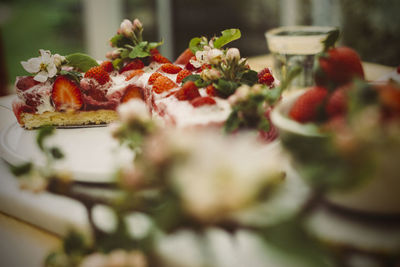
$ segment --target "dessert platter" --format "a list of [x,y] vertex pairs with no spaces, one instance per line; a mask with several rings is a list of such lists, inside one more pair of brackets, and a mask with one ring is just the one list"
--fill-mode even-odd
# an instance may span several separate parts
[[[10,172],[18,178],[24,188],[76,200],[85,207],[90,234],[73,231],[64,234],[63,247],[51,254],[45,261],[45,266],[186,266],[366,266],[395,266],[400,263],[399,195],[399,168],[396,160],[400,154],[400,88],[396,80],[399,73],[395,72],[376,82],[366,81],[360,58],[352,48],[335,46],[339,31],[333,30],[323,42],[323,51],[316,56],[314,87],[283,93],[302,68],[291,68],[279,82],[267,65],[259,71],[252,70],[237,48],[225,47],[242,36],[238,29],[227,29],[218,36],[193,38],[184,52],[174,62],[166,58],[156,49],[163,43],[143,41],[143,25],[136,18],[133,22],[125,19],[110,41],[113,50],[106,55],[107,60],[99,61],[80,53],[63,56],[40,49],[40,56],[20,63],[31,75],[16,78],[17,95],[11,106],[16,120],[1,128],[0,154],[10,165]],[[99,206],[108,212],[108,219],[96,218],[94,210]]]

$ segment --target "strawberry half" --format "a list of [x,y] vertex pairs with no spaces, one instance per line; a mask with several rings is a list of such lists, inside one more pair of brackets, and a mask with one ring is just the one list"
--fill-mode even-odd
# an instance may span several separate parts
[[110,81],[110,77],[108,73],[100,66],[90,68],[85,74],[84,77],[87,78],[92,78],[96,80],[100,85],[103,85],[109,81]]
[[122,103],[128,102],[131,99],[135,99],[133,98],[140,99],[144,100],[144,96],[143,89],[140,87],[135,86],[133,85],[129,85],[126,89],[123,97],[122,98]]
[[192,100],[196,98],[200,97],[200,95],[199,91],[197,87],[193,81],[188,81],[175,93],[175,97],[179,100],[183,101],[186,100]]
[[171,74],[175,74],[179,73],[182,69],[182,68],[178,66],[171,63],[165,63],[167,64],[163,64],[160,69],[164,72],[167,73]]
[[172,62],[160,54],[158,53],[153,55],[152,54],[151,59],[152,61],[160,63],[170,63]]
[[328,93],[327,89],[322,87],[313,87],[300,96],[294,104],[291,109],[289,113],[289,117],[297,121],[302,123],[316,121],[319,109],[323,105]]
[[328,98],[325,109],[327,114],[329,118],[333,118],[333,117],[345,115],[347,111],[347,96],[346,92],[350,87],[350,85],[346,85],[336,89]]
[[258,82],[265,85],[269,86],[274,82],[274,78],[272,74],[271,73],[269,68],[265,68],[259,72],[257,76],[258,76]]
[[176,83],[181,83],[184,78],[192,74],[191,73],[189,70],[184,69],[182,70],[181,70],[178,74],[176,78]]
[[100,66],[102,68],[107,72],[109,73],[113,71],[114,69],[114,67],[111,61],[105,61],[101,63]]
[[190,49],[188,47],[186,50],[181,53],[179,57],[178,57],[174,63],[177,64],[185,65],[185,64],[189,63],[189,61],[194,55]]
[[64,76],[58,76],[55,81],[53,85],[52,95],[51,96],[56,109],[57,111],[71,109],[75,110],[79,110],[83,105],[82,95],[80,90],[76,84],[71,80]]
[[162,76],[162,74],[158,72],[154,72],[153,75],[152,73],[148,80],[148,84],[152,85],[158,77]]
[[127,76],[125,80],[127,81],[133,78],[133,77],[142,75],[145,72],[141,69],[135,69],[137,70],[133,70],[129,71],[129,73],[127,72],[128,75]]
[[162,75],[155,80],[153,86],[153,90],[154,92],[159,94],[163,92],[168,91],[176,87],[177,85],[170,79],[169,78]]
[[212,98],[208,96],[204,96],[206,97],[198,97],[190,101],[191,105],[194,107],[198,107],[206,105],[215,105],[216,103],[216,101]]
[[144,67],[144,63],[139,59],[136,59],[132,61],[127,64],[122,68],[121,69],[119,72],[120,73],[122,73],[129,70],[142,69]]

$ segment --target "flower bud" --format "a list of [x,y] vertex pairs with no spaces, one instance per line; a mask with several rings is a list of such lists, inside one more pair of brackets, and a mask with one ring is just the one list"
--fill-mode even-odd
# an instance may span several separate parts
[[226,53],[226,57],[229,62],[238,61],[239,61],[240,57],[240,53],[238,49],[236,48],[229,48]]
[[115,59],[119,57],[120,57],[121,52],[120,51],[119,49],[115,49],[115,50],[111,52],[111,59]]
[[222,61],[223,53],[221,50],[215,48],[208,51],[207,56],[207,60],[208,58],[209,63],[214,65],[218,64]]
[[141,22],[140,23],[139,19],[135,19],[133,22],[133,29],[134,31],[138,31],[142,30],[143,26]]
[[105,56],[107,59],[114,59],[112,57],[113,51],[108,51]]
[[133,25],[131,21],[127,19],[123,20],[120,26],[120,31],[125,37],[130,38],[133,36]]
[[217,70],[215,69],[211,69],[205,68],[201,73],[201,78],[206,81],[211,81],[219,79],[221,77],[221,73]]
[[56,66],[56,67],[60,67],[66,60],[66,58],[65,57],[58,54],[54,54],[56,55],[53,55],[54,63]]

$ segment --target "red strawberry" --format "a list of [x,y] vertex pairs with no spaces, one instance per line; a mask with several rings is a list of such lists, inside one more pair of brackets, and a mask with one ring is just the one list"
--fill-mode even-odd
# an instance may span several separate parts
[[134,98],[141,99],[143,100],[144,98],[143,88],[132,85],[128,85],[125,91],[124,96],[123,96],[121,101],[124,103]]
[[379,98],[379,100],[386,112],[390,113],[394,113],[398,115],[400,115],[400,87],[395,85],[395,83],[390,83],[390,82],[385,84],[379,85],[376,86],[378,92]]
[[192,74],[189,70],[184,69],[182,70],[178,73],[176,80],[176,83],[181,83],[184,78]]
[[313,87],[300,96],[291,108],[289,113],[289,117],[297,121],[302,123],[314,121],[317,117],[318,113],[318,109],[322,106],[326,98],[328,93],[327,89],[320,87]]
[[169,60],[160,54],[155,54],[151,56],[151,60],[159,63],[172,63]]
[[188,81],[175,93],[175,97],[179,100],[183,101],[184,100],[191,100],[201,96],[197,87],[193,81]]
[[125,80],[127,81],[133,78],[133,77],[142,75],[145,72],[141,69],[135,69],[137,70],[133,70],[129,71],[129,73],[127,72],[128,75],[127,76]]
[[274,78],[271,73],[266,73],[258,79],[258,82],[262,84],[264,84],[268,86],[272,86],[270,85],[274,82]]
[[80,90],[76,84],[65,76],[58,76],[55,81],[53,85],[52,96],[51,96],[56,109],[58,111],[62,110],[66,110],[70,109],[79,110],[83,105],[82,95]]
[[114,67],[111,61],[105,61],[101,63],[100,66],[102,68],[107,72],[109,73],[113,71],[114,69]]
[[190,71],[193,71],[197,69],[198,68],[196,68],[190,63],[190,59],[196,60],[196,57],[194,56],[192,56],[187,63],[186,62],[185,69],[186,69]]
[[158,72],[153,72],[155,73],[151,74],[150,78],[149,76],[148,84],[151,84],[149,85],[153,84],[158,77],[162,76],[162,74]]
[[16,87],[21,90],[24,91],[25,91],[34,86],[40,83],[41,82],[36,81],[33,76],[25,76],[27,77],[23,77],[19,78],[16,84]]
[[217,96],[217,92],[215,87],[211,84],[212,85],[208,85],[206,88],[206,93],[210,96]]
[[151,55],[160,54],[160,53],[157,48],[154,48],[150,50]]
[[198,97],[190,101],[191,105],[195,107],[199,107],[205,105],[215,105],[216,103],[216,101],[212,98],[208,96],[204,96],[206,97]]
[[189,63],[189,61],[194,55],[190,49],[188,47],[186,50],[181,53],[179,57],[178,57],[174,63],[177,64],[185,65],[185,64]]
[[110,77],[108,73],[100,66],[95,66],[97,67],[93,67],[86,72],[84,76],[86,78],[92,78],[96,80],[100,85],[103,85],[109,81],[110,81]]
[[259,79],[263,76],[263,75],[269,73],[267,74],[271,74],[271,72],[269,68],[267,68],[269,67],[265,68],[259,72],[258,73],[257,75]]
[[132,61],[127,64],[124,67],[123,66],[119,72],[120,73],[122,73],[129,70],[140,69],[142,69],[144,67],[144,63],[139,59],[136,59]]
[[320,86],[327,86],[331,84],[331,86],[336,86],[344,84],[352,81],[356,77],[364,79],[364,73],[360,58],[356,51],[348,47],[338,47],[336,48],[331,48],[325,53],[320,56],[318,60],[318,64],[316,68],[315,76],[316,84]]
[[158,94],[159,94],[165,91],[168,91],[176,87],[177,85],[170,79],[162,75],[161,74],[154,82],[153,87],[153,91]]
[[163,64],[160,69],[164,72],[167,73],[171,74],[175,74],[179,73],[182,69],[182,68],[178,66],[171,63],[165,63],[167,64]]
[[35,113],[36,109],[30,106],[24,105],[23,102],[22,102],[17,101],[12,103],[12,108],[15,115],[19,124],[22,124],[21,115],[21,113]]
[[349,89],[350,85],[346,85],[336,89],[328,98],[327,103],[325,108],[327,115],[328,113],[329,118],[331,118],[344,115],[347,111],[347,100],[346,91]]

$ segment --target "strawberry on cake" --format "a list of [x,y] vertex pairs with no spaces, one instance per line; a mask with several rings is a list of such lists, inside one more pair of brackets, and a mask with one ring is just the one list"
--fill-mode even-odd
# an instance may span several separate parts
[[[229,131],[234,131],[240,128],[254,128],[266,131],[270,131],[269,118],[265,114],[269,107],[267,99],[276,99],[280,94],[273,90],[278,85],[268,68],[258,73],[250,69],[245,58],[241,58],[239,50],[235,48],[222,48],[227,44],[239,38],[241,34],[238,29],[225,30],[220,37],[214,37],[209,40],[205,37],[192,38],[188,47],[173,64],[156,50],[162,43],[142,41],[143,26],[137,18],[133,21],[124,20],[116,34],[110,41],[114,50],[106,54],[107,60],[100,63],[86,55],[78,53],[66,56],[52,55],[50,51],[40,50],[41,56],[22,63],[23,67],[35,76],[18,77],[16,83],[18,99],[13,104],[14,112],[20,125],[28,129],[32,129],[45,125],[63,126],[108,123],[117,119],[116,108],[133,98],[143,100],[154,117],[161,119],[166,125],[180,128],[215,125],[222,126],[229,121]],[[258,83],[257,98],[251,94],[243,95],[244,90],[236,90],[244,86],[252,87]],[[249,101],[249,105],[242,105],[244,100]],[[251,97],[263,100],[254,102]],[[240,99],[243,101],[232,101],[232,99]]]

